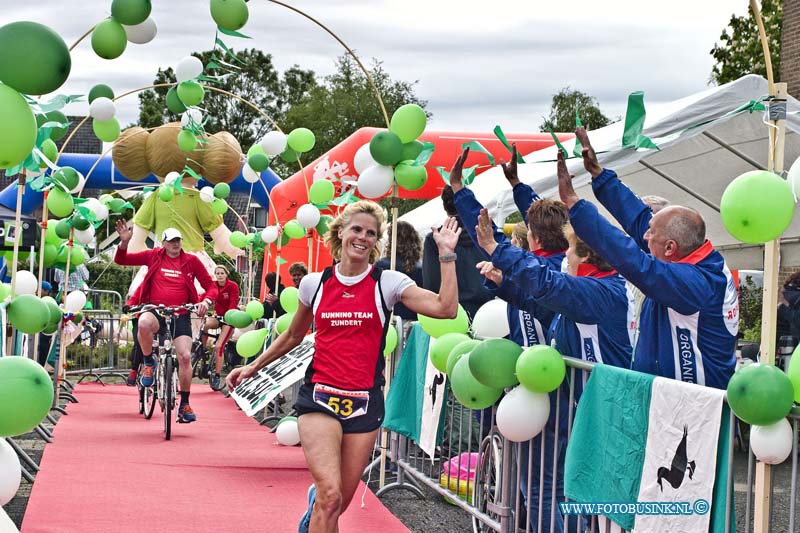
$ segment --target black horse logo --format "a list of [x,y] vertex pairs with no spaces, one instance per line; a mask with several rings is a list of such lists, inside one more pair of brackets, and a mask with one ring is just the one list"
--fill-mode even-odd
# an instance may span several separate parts
[[692,479],[696,466],[695,461],[688,461],[687,456],[687,439],[688,429],[685,424],[683,437],[675,453],[670,470],[665,467],[660,467],[657,472],[657,482],[663,493],[663,487],[662,480],[665,478],[674,489],[680,487],[684,479],[685,473],[688,469],[689,479]]

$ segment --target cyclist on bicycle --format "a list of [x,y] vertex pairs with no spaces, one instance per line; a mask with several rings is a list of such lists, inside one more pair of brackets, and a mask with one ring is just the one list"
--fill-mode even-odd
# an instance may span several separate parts
[[[201,317],[206,314],[209,306],[217,296],[217,287],[201,262],[196,256],[185,253],[181,248],[182,235],[177,229],[168,228],[161,234],[162,247],[128,254],[128,245],[133,233],[124,220],[117,220],[116,229],[120,237],[120,243],[114,258],[116,263],[125,266],[147,266],[148,270],[142,283],[131,298],[133,304],[147,303],[168,306],[180,306],[189,303],[197,303],[197,312]],[[192,333],[189,313],[176,315],[173,321],[174,328],[173,339],[179,366],[180,405],[178,411],[178,421],[188,423],[197,419],[189,404],[189,398],[192,375],[190,354]],[[154,335],[165,325],[164,319],[151,310],[139,315],[137,336],[144,362],[141,380],[143,386],[153,386],[155,361],[152,352]],[[205,297],[201,299],[195,287],[195,279],[206,290]]]
[[[233,332],[233,328],[227,324],[221,323],[216,317],[210,317],[206,319],[201,338],[201,348],[205,349],[208,339],[207,332],[212,329],[221,329],[214,348],[215,360],[215,372],[208,377],[211,387],[215,390],[219,390],[221,386],[220,374],[222,369],[224,349]],[[222,317],[228,310],[236,309],[239,301],[240,293],[239,286],[229,279],[229,272],[225,266],[217,265],[214,270],[218,295],[213,304],[215,314]]]

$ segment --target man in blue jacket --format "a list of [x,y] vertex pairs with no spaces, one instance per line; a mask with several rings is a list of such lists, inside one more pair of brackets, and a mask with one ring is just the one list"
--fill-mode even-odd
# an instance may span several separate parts
[[577,235],[646,295],[641,309],[640,330],[632,368],[644,372],[722,389],[726,388],[735,366],[735,347],[738,328],[738,296],[732,276],[722,257],[705,237],[705,222],[695,210],[681,206],[670,206],[653,215],[648,206],[620,181],[614,171],[601,168],[584,128],[577,128],[576,135],[583,147],[583,165],[592,177],[593,192],[606,209],[617,219],[628,235],[611,225],[590,202],[580,199],[575,192],[563,155],[558,153],[558,178],[560,198],[570,209],[571,221]]

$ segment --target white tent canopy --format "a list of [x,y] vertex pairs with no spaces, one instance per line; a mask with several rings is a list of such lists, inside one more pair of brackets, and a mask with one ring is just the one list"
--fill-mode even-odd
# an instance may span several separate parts
[[[731,268],[748,269],[763,268],[763,246],[742,244],[735,239],[723,228],[718,205],[727,184],[737,176],[747,171],[767,167],[768,129],[764,111],[731,113],[749,102],[762,100],[768,93],[767,81],[759,76],[749,75],[736,81],[648,110],[643,133],[657,143],[661,150],[621,149],[624,124],[620,122],[591,132],[589,136],[603,166],[615,170],[623,181],[637,194],[662,196],[674,204],[691,206],[699,211],[706,221],[708,238],[723,254]],[[516,210],[509,186],[499,165],[478,176],[470,186],[480,202],[488,208],[494,220],[499,223]],[[522,182],[532,185],[541,196],[558,198],[554,147],[525,155],[526,164],[519,165],[519,176]],[[425,235],[446,217],[438,197],[401,217]],[[795,113],[800,111],[800,102],[789,97],[784,167],[788,167],[800,154],[800,117]],[[781,239],[782,264],[800,266],[800,219],[796,217]],[[576,192],[582,197],[597,203],[592,193],[588,175],[583,168],[581,158],[568,159],[569,170],[575,175]],[[563,145],[571,153],[575,141],[569,141]]]

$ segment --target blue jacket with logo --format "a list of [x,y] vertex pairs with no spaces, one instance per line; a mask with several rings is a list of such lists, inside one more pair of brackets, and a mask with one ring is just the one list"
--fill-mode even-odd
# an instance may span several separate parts
[[590,202],[583,200],[576,203],[570,211],[571,222],[578,236],[646,295],[640,314],[639,334],[632,369],[666,377],[718,388],[725,388],[735,368],[735,347],[738,328],[738,296],[731,274],[722,257],[708,241],[679,262],[665,262],[652,257],[643,238],[652,217],[648,206],[620,181],[615,172],[605,169],[592,183],[595,196],[622,225],[627,235],[609,223]]
[[[524,309],[520,309],[512,305],[508,299],[500,295],[498,295],[509,303],[507,310],[507,319],[509,327],[509,338],[518,344],[524,347],[540,344],[547,344],[546,334],[554,315],[553,311],[545,307],[533,303]],[[486,261],[492,260],[478,244],[476,230],[479,212],[483,207],[477,200],[471,190],[464,188],[456,192],[454,198],[456,208],[465,230],[480,251]],[[554,268],[559,270],[564,257],[562,252],[548,254],[550,262]],[[499,243],[504,243],[512,247],[508,239],[498,228],[494,226],[495,240]],[[491,288],[485,281],[484,287]]]

